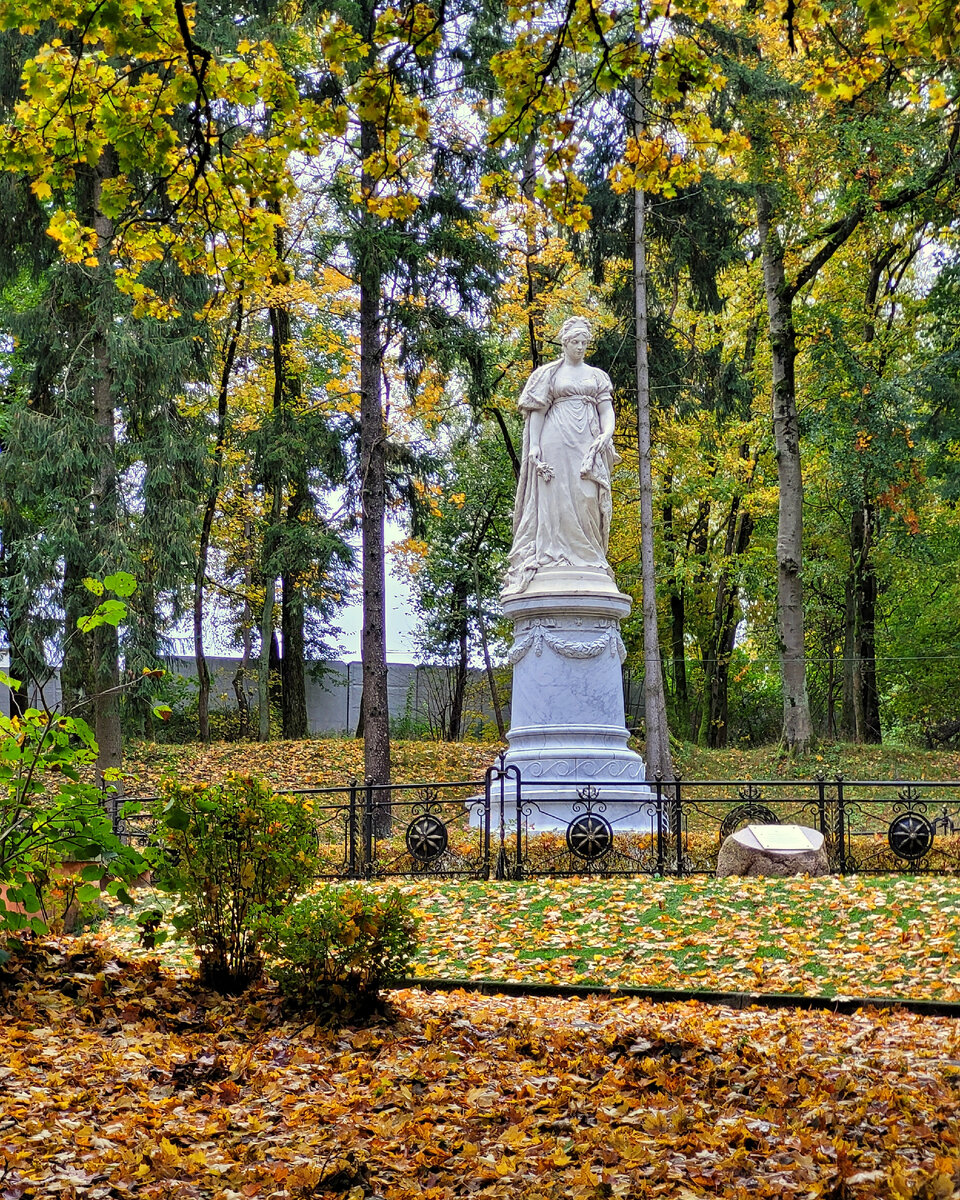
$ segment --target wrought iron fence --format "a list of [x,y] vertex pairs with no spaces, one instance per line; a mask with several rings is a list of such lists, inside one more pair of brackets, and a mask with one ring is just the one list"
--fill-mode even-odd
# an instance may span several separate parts
[[[821,832],[831,866],[836,873],[960,873],[960,781],[847,781],[843,779],[732,781],[653,780],[647,783],[594,784],[545,782],[525,777],[501,758],[478,780],[380,785],[353,781],[342,787],[287,789],[305,797],[315,813],[322,878],[451,877],[516,879],[584,874],[681,876],[714,872],[720,844],[728,835],[749,823],[797,823]],[[112,799],[115,830],[130,841],[147,842],[152,835],[152,797]]]

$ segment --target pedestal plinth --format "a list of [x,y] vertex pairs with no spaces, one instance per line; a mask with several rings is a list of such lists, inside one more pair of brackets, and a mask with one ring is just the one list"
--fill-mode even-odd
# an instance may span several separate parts
[[587,801],[594,807],[603,806],[605,816],[616,829],[650,829],[652,792],[645,785],[645,764],[641,756],[629,749],[624,714],[622,665],[625,655],[619,623],[631,610],[631,598],[618,591],[611,578],[602,571],[553,569],[540,569],[524,592],[503,592],[503,612],[514,622],[515,641],[509,658],[513,666],[511,721],[505,765],[519,768],[524,806],[530,829],[566,828]]

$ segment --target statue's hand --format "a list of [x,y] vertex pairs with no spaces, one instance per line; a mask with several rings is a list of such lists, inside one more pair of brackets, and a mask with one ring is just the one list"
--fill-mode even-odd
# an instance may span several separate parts
[[605,450],[610,444],[612,440],[612,433],[608,432],[601,432],[594,440],[591,447],[591,453],[599,453]]

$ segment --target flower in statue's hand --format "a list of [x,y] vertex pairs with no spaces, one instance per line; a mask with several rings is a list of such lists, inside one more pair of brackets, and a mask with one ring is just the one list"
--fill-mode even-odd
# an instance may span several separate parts
[[553,469],[545,462],[541,460],[538,460],[536,466],[537,474],[545,481],[550,481],[554,476]]

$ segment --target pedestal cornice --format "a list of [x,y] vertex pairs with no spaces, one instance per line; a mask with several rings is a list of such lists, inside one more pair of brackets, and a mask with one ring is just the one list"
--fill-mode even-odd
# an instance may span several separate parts
[[596,615],[621,620],[628,616],[632,607],[632,597],[614,589],[610,592],[571,590],[551,592],[539,591],[528,590],[521,593],[504,592],[501,597],[504,614],[514,622],[527,617],[542,617],[548,615],[568,614],[572,616]]

